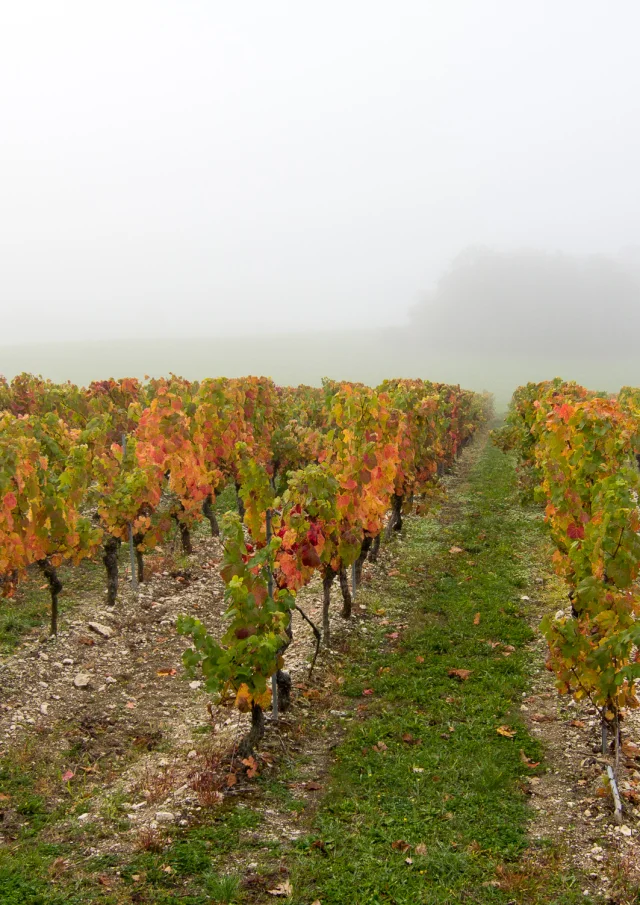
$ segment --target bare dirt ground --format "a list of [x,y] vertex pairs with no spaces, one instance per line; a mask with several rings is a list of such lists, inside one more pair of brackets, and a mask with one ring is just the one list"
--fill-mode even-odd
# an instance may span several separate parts
[[[73,606],[57,639],[27,640],[16,652],[0,661],[0,757],[9,754],[25,770],[43,774],[38,788],[47,798],[50,809],[64,802],[71,788],[80,802],[74,813],[46,831],[51,842],[70,838],[81,828],[87,857],[103,853],[124,853],[159,844],[174,824],[183,826],[202,818],[202,808],[219,806],[226,797],[252,798],[252,789],[241,773],[230,772],[227,759],[248,727],[248,717],[226,707],[213,705],[200,680],[187,678],[180,658],[189,641],[175,632],[176,617],[184,612],[199,617],[215,635],[224,632],[224,585],[218,573],[221,551],[218,539],[199,539],[186,567],[182,556],[179,569],[172,568],[169,557],[162,564],[169,567],[151,575],[136,595],[124,581],[117,605],[110,609],[95,595]],[[338,587],[334,588],[333,651],[322,650],[311,684],[307,676],[316,645],[311,629],[296,611],[293,618],[293,641],[287,652],[287,669],[294,683],[294,705],[275,725],[269,724],[259,759],[261,772],[297,759],[296,781],[290,785],[293,796],[315,800],[321,790],[320,779],[342,725],[352,717],[334,707],[333,695],[339,692],[340,682],[328,668],[359,621],[344,622],[338,614]],[[301,831],[289,806],[279,815],[269,811],[264,841],[295,840]],[[1,801],[0,843],[9,842],[30,819],[13,811],[10,802]],[[321,624],[321,584],[316,582],[299,594],[299,604],[316,624]],[[363,581],[368,582],[374,570],[390,567],[387,553],[382,566],[365,565]],[[326,715],[335,726],[328,735]]]
[[[601,721],[596,709],[587,701],[577,703],[566,696],[560,697],[555,689],[554,676],[543,667],[547,652],[545,640],[538,634],[531,648],[534,659],[532,690],[520,707],[531,732],[544,746],[547,771],[539,777],[532,777],[528,784],[534,816],[531,826],[531,837],[552,839],[560,844],[564,862],[590,879],[584,890],[611,903],[635,902],[640,883],[639,819],[640,815],[640,711],[631,711],[626,714],[622,728],[623,743],[616,759],[613,741],[609,742],[607,755],[603,756],[601,746]],[[569,616],[570,610],[565,585],[544,565],[534,580],[534,590],[522,596],[530,608],[532,625],[536,628],[545,613],[563,611]],[[605,778],[607,764],[614,768],[623,803],[622,824],[614,820],[614,803],[610,788]]]

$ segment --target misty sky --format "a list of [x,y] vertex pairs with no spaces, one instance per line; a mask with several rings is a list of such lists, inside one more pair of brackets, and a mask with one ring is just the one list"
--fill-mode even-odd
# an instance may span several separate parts
[[311,3],[202,0],[113,0],[109,3],[21,0],[1,6],[0,29],[0,344],[35,340],[221,334],[272,327],[297,329],[399,323],[463,248],[478,243],[504,248],[523,246],[613,254],[640,241],[640,66],[637,48],[640,20],[638,0],[517,0],[409,0]]

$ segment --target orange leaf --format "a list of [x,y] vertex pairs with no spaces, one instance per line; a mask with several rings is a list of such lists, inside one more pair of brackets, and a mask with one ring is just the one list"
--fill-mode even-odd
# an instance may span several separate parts
[[458,679],[461,681],[467,681],[474,670],[462,669],[449,669],[448,674],[449,677]]
[[480,612],[477,612],[474,617],[473,624],[477,626],[478,625],[480,624],[481,616]]

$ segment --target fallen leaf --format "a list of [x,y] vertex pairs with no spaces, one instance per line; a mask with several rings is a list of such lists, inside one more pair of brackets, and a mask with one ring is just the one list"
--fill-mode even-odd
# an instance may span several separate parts
[[413,737],[410,733],[405,733],[402,737],[402,741],[409,745],[416,745],[421,744],[421,740]]
[[177,674],[177,670],[175,668],[168,667],[157,670],[157,675],[162,677],[163,676],[174,676]]
[[66,782],[72,779],[75,775],[73,771],[69,770],[67,770],[62,776],[62,781]]
[[480,612],[477,612],[474,617],[473,624],[477,626],[478,625],[480,624],[481,616]]
[[100,875],[98,878],[99,883],[105,887],[110,889],[111,883],[111,879],[105,875]]
[[305,784],[304,788],[308,791],[318,791],[322,789],[322,785],[314,781],[310,781]]
[[531,715],[531,720],[538,723],[543,722],[551,722],[556,720],[556,717],[549,714],[535,713]]
[[419,664],[424,663],[425,659],[423,656],[419,655],[417,656],[416,657],[416,662]]
[[540,765],[540,762],[534,762],[528,758],[523,749],[520,749],[520,760],[528,767],[532,769]]
[[226,784],[228,788],[235,786],[237,782],[237,778],[235,774],[233,773],[229,773],[226,778]]
[[252,778],[257,775],[258,771],[258,765],[256,761],[253,757],[249,757],[241,760],[242,764],[247,767],[247,777]]
[[290,882],[287,879],[285,882],[277,886],[273,889],[267,891],[269,895],[286,897],[293,895],[293,888]]
[[169,874],[173,873],[173,868],[169,865],[162,865],[161,870],[167,874]]
[[464,552],[463,549],[457,546],[453,546],[449,549],[449,553],[454,554],[458,554]]
[[461,681],[467,681],[474,670],[462,669],[453,669],[453,668],[448,671],[448,677],[459,679]]
[[408,865],[412,865],[413,864],[413,860],[411,857],[407,857],[404,862]]
[[383,752],[388,750],[388,746],[383,742],[381,741],[372,746],[372,750],[377,752],[378,753]]
[[91,646],[95,645],[95,640],[92,638],[87,636],[83,636],[78,638],[79,643],[80,643],[87,646]]
[[374,694],[374,690],[372,689],[367,689],[363,690],[362,694],[366,696],[369,696]]
[[581,729],[586,728],[586,724],[583,721],[576,719],[573,720],[572,719],[570,725],[576,728],[580,728]]
[[396,569],[391,569],[393,570],[388,571],[387,575],[390,577],[400,576],[400,570]]
[[136,703],[132,701],[128,701],[125,706],[129,709],[134,709],[136,705]]
[[622,743],[621,748],[623,752],[627,757],[634,758],[640,756],[640,747],[631,741],[630,740],[626,740]]
[[413,766],[411,770],[415,773],[423,773],[425,772],[424,768],[419,767],[417,766]]
[[423,856],[427,855],[427,847],[425,843],[420,843],[415,846],[414,853],[417,855]]
[[504,725],[497,727],[496,732],[500,735],[507,738],[513,738],[516,734],[516,730],[512,729],[508,725]]
[[403,853],[410,850],[411,846],[404,840],[397,840],[392,843],[392,849],[401,851]]
[[3,793],[0,793],[0,801],[9,801],[11,798],[11,796]]
[[386,636],[389,639],[394,641],[398,639],[400,633],[396,632],[391,632],[393,633],[387,633]]

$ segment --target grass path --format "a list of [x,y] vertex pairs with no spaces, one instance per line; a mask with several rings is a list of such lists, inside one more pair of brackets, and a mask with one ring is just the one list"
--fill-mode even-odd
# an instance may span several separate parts
[[[330,789],[318,811],[306,850],[293,863],[294,903],[320,902],[324,905],[414,905],[418,903],[567,903],[588,901],[576,879],[558,872],[554,850],[542,841],[532,850],[527,837],[526,781],[536,771],[525,765],[520,752],[533,761],[541,761],[542,753],[520,719],[520,703],[529,686],[533,636],[522,601],[542,552],[540,520],[523,511],[517,501],[513,463],[490,444],[472,450],[451,488],[449,501],[437,519],[412,519],[407,526],[399,574],[389,579],[383,593],[371,592],[366,603],[375,611],[385,610],[389,625],[378,625],[352,653],[346,675],[345,693],[361,700],[362,719],[337,750]],[[455,678],[450,670],[470,670]]]

